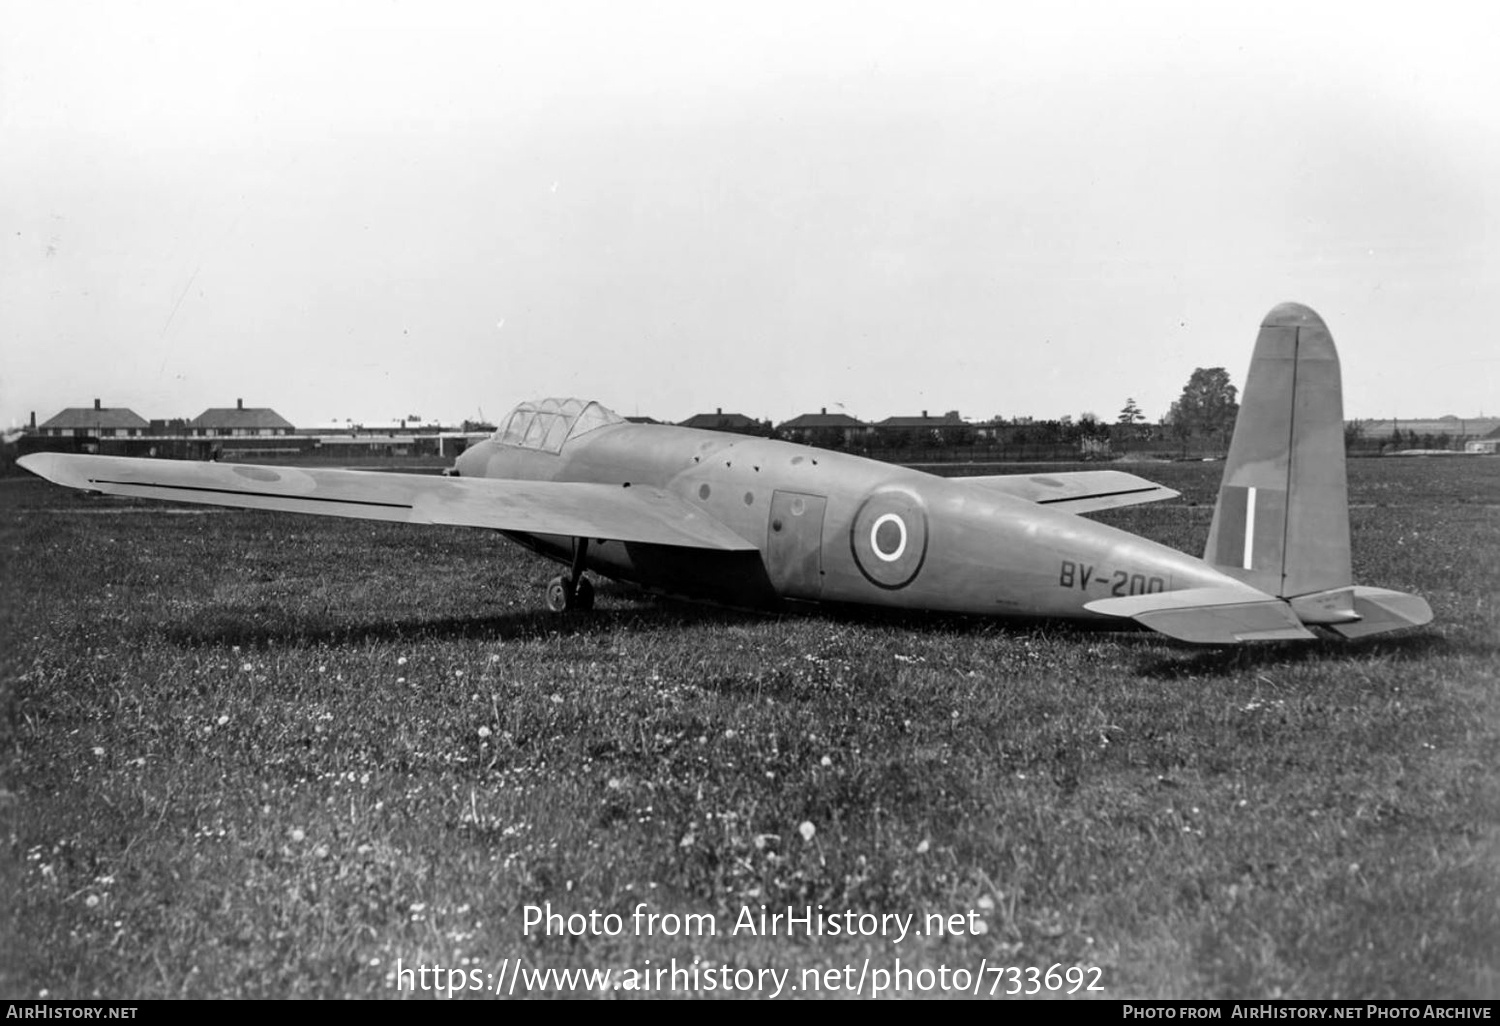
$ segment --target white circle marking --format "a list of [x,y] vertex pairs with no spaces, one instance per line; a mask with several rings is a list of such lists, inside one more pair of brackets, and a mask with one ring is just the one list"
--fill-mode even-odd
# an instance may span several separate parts
[[[899,515],[892,513],[888,513],[878,518],[871,527],[870,536],[870,544],[875,555],[884,562],[894,562],[902,556],[907,545],[908,537],[906,525]],[[879,529],[887,522],[894,522],[897,526],[900,533],[900,541],[893,553],[888,554],[881,549],[877,538]]]

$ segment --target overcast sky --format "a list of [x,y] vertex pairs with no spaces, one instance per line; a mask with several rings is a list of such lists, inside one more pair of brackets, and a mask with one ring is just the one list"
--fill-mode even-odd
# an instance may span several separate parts
[[1368,417],[1500,414],[1500,67],[1491,5],[1258,3],[1210,16],[1206,4],[710,3],[142,3],[0,3],[0,425],[101,399],[149,417],[194,416],[210,405],[271,406],[299,425],[417,415],[454,421],[550,394],[596,398],[621,412],[676,420],[713,407],[779,420],[824,406],[865,418],[955,409],[968,417],[1116,414],[1129,396],[1155,421],[1197,366],[1224,366],[1241,385],[1260,316],[1284,299],[1310,303],[1327,319],[1344,359],[1346,415]]

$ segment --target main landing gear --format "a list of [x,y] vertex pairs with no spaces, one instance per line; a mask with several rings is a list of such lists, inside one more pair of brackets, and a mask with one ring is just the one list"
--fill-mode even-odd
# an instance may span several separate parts
[[546,588],[546,603],[549,610],[555,613],[575,610],[585,612],[592,610],[595,594],[593,583],[583,575],[588,542],[585,538],[575,539],[572,563],[569,574],[553,577]]

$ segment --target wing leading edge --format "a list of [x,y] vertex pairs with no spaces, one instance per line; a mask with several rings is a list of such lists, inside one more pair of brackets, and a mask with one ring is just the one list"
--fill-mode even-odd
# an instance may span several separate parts
[[1012,496],[1073,513],[1084,513],[1123,506],[1169,499],[1179,496],[1179,492],[1126,472],[1111,470],[1025,475],[980,476],[956,479],[962,482],[1004,492]]
[[57,484],[115,495],[384,521],[476,527],[535,534],[562,535],[723,551],[752,551],[759,548],[709,516],[661,489],[589,483],[442,477],[375,472],[47,453],[36,453],[17,460],[22,467]]

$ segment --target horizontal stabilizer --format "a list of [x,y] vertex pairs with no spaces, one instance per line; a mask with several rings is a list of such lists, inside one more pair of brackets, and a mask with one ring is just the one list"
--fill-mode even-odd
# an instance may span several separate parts
[[1353,586],[1353,610],[1360,619],[1356,622],[1329,624],[1330,628],[1349,638],[1357,638],[1407,627],[1423,625],[1431,621],[1433,614],[1427,602],[1419,596],[1373,587]]
[[36,452],[16,461],[24,468],[57,484],[114,495],[385,521],[477,527],[532,534],[560,535],[724,551],[754,551],[757,546],[678,498],[657,488],[585,483],[449,477],[392,473]]
[[1109,470],[1044,474],[981,476],[955,479],[967,484],[973,484],[1004,492],[1014,497],[1074,513],[1084,513],[1117,507],[1176,498],[1181,493],[1125,472]]
[[1206,644],[1226,644],[1249,641],[1312,639],[1317,637],[1304,626],[1286,603],[1249,588],[1201,588],[1097,600],[1084,605],[1091,612],[1131,618],[1152,629],[1182,641]]

